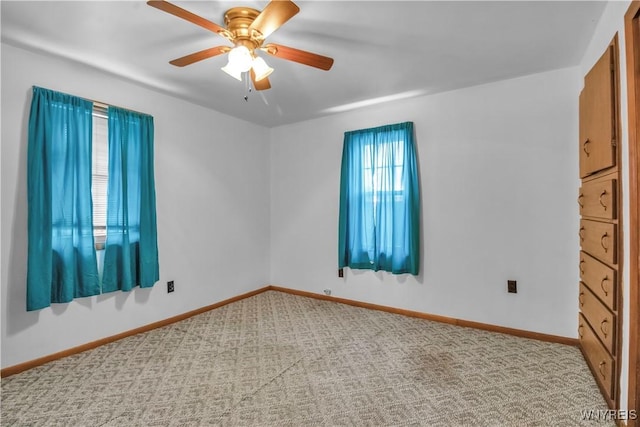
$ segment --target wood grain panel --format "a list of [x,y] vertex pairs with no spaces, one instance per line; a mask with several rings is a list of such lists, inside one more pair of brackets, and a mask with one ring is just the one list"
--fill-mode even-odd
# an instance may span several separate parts
[[580,228],[579,233],[581,246],[583,250],[592,256],[610,265],[615,265],[617,262],[617,243],[616,225],[611,223],[606,223],[582,219],[580,222]]
[[590,175],[587,171],[587,162],[586,155],[583,144],[588,140],[587,131],[587,124],[588,119],[587,114],[587,103],[588,101],[587,88],[583,88],[579,96],[579,141],[580,145],[579,150],[579,172],[581,178]]
[[[625,30],[628,120],[629,174],[629,230],[630,272],[628,285],[629,289],[629,338],[628,399],[627,404],[630,409],[640,410],[640,330],[639,326],[640,322],[640,214],[640,149],[639,145],[640,137],[640,1],[632,1],[625,15]],[[629,427],[639,426],[640,422],[636,419],[628,422]]]
[[584,351],[585,355],[594,374],[600,381],[611,400],[615,400],[614,378],[615,368],[615,364],[613,359],[599,340],[583,316],[579,313],[579,323],[578,330],[581,344]]
[[591,174],[616,165],[615,136],[615,124],[613,65],[613,47],[609,46],[602,56],[585,77],[584,98],[580,106],[584,109],[580,114],[581,119],[584,119],[584,131],[580,146],[581,178]]
[[579,267],[581,280],[610,310],[617,310],[617,272],[613,269],[597,260],[581,250]]
[[579,304],[583,315],[606,348],[611,354],[615,355],[616,351],[615,346],[616,326],[616,318],[614,314],[610,312],[585,285],[581,282],[579,293]]
[[591,181],[583,184],[579,192],[578,203],[580,207],[580,214],[584,217],[593,217],[605,219],[615,219],[617,214],[616,209],[617,204],[616,195],[617,181],[616,179],[601,181]]

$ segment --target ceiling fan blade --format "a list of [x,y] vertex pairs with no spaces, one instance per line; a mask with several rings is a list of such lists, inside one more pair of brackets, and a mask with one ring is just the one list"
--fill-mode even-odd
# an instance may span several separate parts
[[255,80],[255,73],[252,68],[250,72],[250,73],[254,88],[258,91],[270,89],[271,87],[270,83],[267,77],[264,78],[258,81]]
[[313,53],[285,46],[271,43],[264,46],[264,50],[271,55],[284,59],[296,62],[324,70],[328,70],[332,67],[334,60],[331,58]]
[[192,13],[173,4],[163,0],[151,0],[147,1],[148,5],[156,8],[200,26],[204,28],[220,35],[228,39],[228,31],[224,28],[206,19]]
[[256,30],[260,32],[264,38],[266,38],[291,18],[299,12],[299,7],[290,0],[271,0],[269,3],[256,18],[249,27],[249,31]]
[[180,67],[192,64],[196,62],[229,52],[232,48],[225,46],[219,46],[207,49],[187,55],[183,57],[170,61],[170,64]]

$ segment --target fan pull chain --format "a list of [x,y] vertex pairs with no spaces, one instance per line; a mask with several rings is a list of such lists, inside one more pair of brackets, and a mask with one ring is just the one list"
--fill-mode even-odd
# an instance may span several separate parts
[[252,86],[250,80],[248,76],[248,73],[243,73],[243,79],[245,83],[245,94],[243,98],[244,98],[245,102],[249,102],[249,95],[251,94],[252,90]]

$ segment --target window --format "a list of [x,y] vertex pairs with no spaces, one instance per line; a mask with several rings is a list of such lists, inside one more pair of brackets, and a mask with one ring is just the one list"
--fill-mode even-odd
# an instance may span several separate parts
[[96,249],[100,250],[104,248],[106,237],[107,215],[106,217],[107,201],[108,169],[108,118],[106,108],[94,104],[92,117],[93,125],[92,158],[92,191],[93,213],[93,232],[95,241]]
[[[112,106],[96,107],[94,102],[67,94],[34,86],[28,125],[27,174],[28,222],[27,311],[39,310],[53,303],[65,303],[79,297],[85,297],[118,290],[127,291],[136,286],[151,287],[159,278],[153,159],[154,129],[152,116]],[[103,275],[98,274],[96,248],[104,249]]]
[[404,146],[402,141],[391,141],[387,142],[380,142],[377,146],[373,144],[365,144],[364,148],[365,152],[363,166],[363,179],[365,191],[373,204],[374,222],[376,222],[377,207],[380,202],[380,196],[387,196],[393,197],[394,202],[402,202],[404,195],[404,183],[402,177],[404,162]]
[[339,231],[339,268],[345,267],[388,271],[397,274],[404,273],[419,274],[419,220],[420,216],[419,185],[412,123],[408,122],[345,133],[342,162]]

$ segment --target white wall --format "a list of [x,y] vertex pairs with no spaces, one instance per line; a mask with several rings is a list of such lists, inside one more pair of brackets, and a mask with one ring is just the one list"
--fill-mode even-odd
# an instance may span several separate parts
[[608,3],[580,65],[581,76],[585,75],[591,68],[604,52],[616,33],[618,33],[619,59],[620,105],[620,116],[622,127],[621,141],[622,155],[622,192],[623,199],[622,222],[623,226],[622,235],[623,239],[622,270],[622,291],[623,295],[622,320],[623,337],[622,350],[620,358],[622,362],[620,382],[621,395],[620,402],[621,409],[628,410],[628,382],[629,368],[628,364],[629,342],[629,283],[630,273],[629,264],[630,260],[629,253],[630,246],[628,217],[629,213],[629,160],[628,125],[625,43],[624,16],[629,6],[630,1],[615,1]]
[[[1,366],[7,367],[160,320],[262,287],[267,283],[269,272],[269,164],[263,160],[269,157],[268,130],[264,128],[143,88],[81,65],[28,52],[2,43],[1,146],[1,345]],[[160,282],[152,289],[136,289],[128,293],[117,292],[56,305],[36,312],[25,312],[25,293],[27,229],[26,182],[26,133],[32,84],[148,113],[155,118],[155,162],[160,270]],[[175,280],[176,292],[167,295],[166,280]]]
[[[577,337],[578,249],[578,212],[576,200],[579,185],[577,163],[579,69],[575,67],[434,95],[411,99],[271,129],[271,284],[319,293],[330,287],[335,296],[405,309],[567,337]],[[344,131],[412,120],[415,124],[421,178],[423,242],[421,273],[418,277],[380,272],[345,270],[345,279],[337,278],[337,229],[341,154]],[[507,279],[518,280],[518,294],[508,294],[506,290]]]

